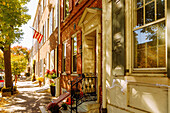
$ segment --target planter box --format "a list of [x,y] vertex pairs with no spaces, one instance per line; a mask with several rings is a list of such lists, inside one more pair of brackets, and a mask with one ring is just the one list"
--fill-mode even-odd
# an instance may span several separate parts
[[2,92],[2,97],[6,97],[11,96],[11,92]]
[[55,86],[50,86],[51,95],[54,96],[55,96]]

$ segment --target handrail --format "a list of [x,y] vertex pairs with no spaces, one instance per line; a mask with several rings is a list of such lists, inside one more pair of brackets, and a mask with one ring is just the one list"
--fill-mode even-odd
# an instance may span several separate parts
[[[71,84],[71,113],[72,113],[72,110],[75,109],[76,111],[76,113],[77,113],[77,107],[82,104],[82,103],[86,101],[90,101],[97,100],[96,95],[96,80],[97,76],[96,78],[95,74],[91,73],[86,73],[84,74],[79,74],[79,77],[76,77],[73,81],[72,79],[70,86]],[[77,102],[76,103],[76,107],[73,107],[72,104],[73,101]],[[95,96],[95,98],[89,99],[88,98],[92,97],[90,96]],[[78,87],[81,83],[82,87]],[[90,89],[92,90],[89,90]],[[73,99],[74,98],[76,99]]]

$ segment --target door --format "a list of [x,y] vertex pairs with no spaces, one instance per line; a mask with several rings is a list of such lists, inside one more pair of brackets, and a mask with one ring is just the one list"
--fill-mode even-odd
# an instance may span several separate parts
[[95,66],[96,68],[95,64],[96,66],[95,59],[96,54],[95,51],[95,46],[96,48],[95,43],[95,37],[89,36],[85,36],[85,41],[84,45],[85,43],[84,47],[85,45],[83,54],[84,56],[84,73],[95,73]]

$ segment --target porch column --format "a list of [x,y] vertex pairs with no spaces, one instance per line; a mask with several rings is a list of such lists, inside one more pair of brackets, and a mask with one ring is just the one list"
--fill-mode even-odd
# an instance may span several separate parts
[[102,112],[104,112],[102,113],[107,112],[106,99],[106,31],[105,33],[106,26],[105,19],[106,21],[105,15],[106,17],[106,0],[102,0],[102,31],[103,29],[102,34],[102,44],[103,48],[102,59],[103,59],[102,62],[102,73],[103,71],[102,78]]
[[97,64],[96,67],[98,76],[97,74],[97,76],[98,80],[97,78],[98,81],[97,84],[98,82],[97,87],[97,101],[99,104],[100,98],[100,90],[99,89],[101,85],[101,68],[102,70],[101,65],[101,33],[98,33],[98,31],[96,36],[97,36],[96,40],[97,38],[97,45],[96,45],[97,47],[96,51],[97,50],[96,52],[97,56],[96,60]]
[[166,2],[167,6],[167,22],[166,20],[167,24],[166,22],[167,30],[167,34],[166,32],[167,36],[167,75],[170,79],[170,0],[167,0],[167,4]]

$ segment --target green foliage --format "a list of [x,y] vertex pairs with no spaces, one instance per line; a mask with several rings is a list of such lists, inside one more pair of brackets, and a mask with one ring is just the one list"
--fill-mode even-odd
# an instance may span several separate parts
[[55,83],[51,83],[50,86],[55,86]]
[[1,66],[0,64],[0,69],[4,69],[4,59],[2,51],[0,49],[0,62]]
[[62,106],[61,107],[65,110],[67,110],[67,104],[66,103],[62,103]]
[[1,0],[0,3],[0,47],[1,49],[4,48],[4,45],[8,45],[15,42],[19,42],[19,40],[23,37],[21,37],[23,34],[22,30],[20,28],[22,25],[27,23],[31,16],[26,13],[28,10],[25,4],[31,0]]
[[12,48],[11,49],[11,54],[12,52],[11,57],[11,62],[12,74],[17,75],[19,75],[22,71],[23,73],[26,68],[28,61],[28,57],[27,57],[29,54],[29,50],[26,48],[21,47],[23,46],[16,46]]
[[19,42],[20,39],[22,39],[23,31],[22,33],[21,27],[24,23],[25,25],[31,17],[31,16],[27,14],[28,9],[27,8],[25,5],[31,0],[0,0],[0,49],[4,52],[2,53],[6,53],[4,57],[5,57],[4,63],[5,65],[5,69],[9,69],[11,71],[5,71],[5,78],[9,81],[5,81],[5,85],[8,87],[12,87],[11,67],[10,63],[9,63],[11,59],[10,58],[10,46],[12,43]]

